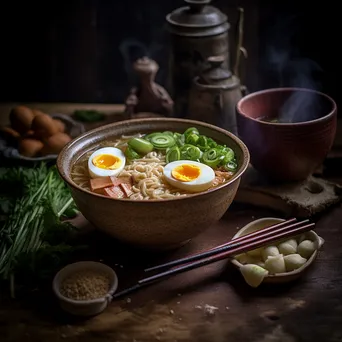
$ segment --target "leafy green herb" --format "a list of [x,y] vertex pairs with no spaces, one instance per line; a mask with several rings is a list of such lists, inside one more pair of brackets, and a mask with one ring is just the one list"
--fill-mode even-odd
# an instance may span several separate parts
[[[10,280],[12,297],[14,294],[14,275],[18,275],[23,270],[32,270],[32,274],[42,271],[41,263],[43,254],[49,254],[49,258],[56,258],[61,260],[61,251],[72,251],[75,247],[67,244],[68,236],[77,229],[69,223],[61,220],[69,210],[75,213],[76,207],[71,197],[69,190],[59,175],[55,166],[49,168],[43,163],[37,168],[0,168],[0,184],[7,184],[8,190],[20,188],[20,195],[10,197],[7,190],[7,206],[1,209],[4,220],[0,226],[0,278]],[[56,255],[50,254],[56,251]]]
[[94,110],[77,110],[74,112],[74,116],[78,121],[87,122],[95,122],[104,120],[105,116],[105,114],[101,112]]

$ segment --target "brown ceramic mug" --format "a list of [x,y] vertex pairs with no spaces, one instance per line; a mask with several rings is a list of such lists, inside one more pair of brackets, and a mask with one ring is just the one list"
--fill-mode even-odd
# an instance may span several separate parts
[[302,88],[275,88],[252,93],[241,99],[236,105],[237,117],[238,135],[245,143],[250,151],[251,163],[260,173],[272,179],[284,181],[298,181],[306,179],[324,160],[332,146],[336,132],[337,110],[336,104],[332,98],[320,92]]

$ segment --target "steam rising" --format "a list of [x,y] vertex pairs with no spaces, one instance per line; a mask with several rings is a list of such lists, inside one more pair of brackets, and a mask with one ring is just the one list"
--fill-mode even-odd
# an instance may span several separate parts
[[128,38],[122,41],[119,46],[119,50],[123,58],[124,66],[128,80],[130,84],[134,84],[136,81],[136,76],[133,70],[132,65],[136,60],[145,56],[156,61],[160,66],[157,76],[157,81],[165,78],[164,65],[163,65],[165,58],[162,57],[165,53],[163,50],[164,46],[158,42],[161,41],[166,40],[161,36],[165,33],[161,32],[158,36],[153,38],[149,44],[146,44],[139,40],[134,38]]
[[[320,79],[322,70],[316,62],[305,57],[301,56],[300,52],[295,46],[294,40],[298,34],[298,24],[300,24],[300,17],[291,17],[278,19],[272,29],[267,32],[272,35],[267,38],[267,45],[265,48],[265,61],[268,69],[273,79],[273,87],[288,87],[305,88],[320,91],[321,87]],[[313,120],[326,114],[322,112],[321,98],[313,93],[300,91],[302,92],[296,92],[287,100],[279,111],[278,116],[279,122],[300,122]]]
[[281,108],[278,116],[279,122],[287,122],[291,123],[296,122],[303,122],[313,120],[325,115],[329,113],[323,113],[322,109],[322,105],[320,96],[314,93],[308,92],[298,91],[293,93]]
[[123,58],[124,66],[128,80],[130,84],[135,83],[135,76],[133,72],[132,66],[135,61],[139,58],[145,56],[150,57],[149,49],[146,45],[135,39],[126,39],[120,44],[119,49],[121,54]]

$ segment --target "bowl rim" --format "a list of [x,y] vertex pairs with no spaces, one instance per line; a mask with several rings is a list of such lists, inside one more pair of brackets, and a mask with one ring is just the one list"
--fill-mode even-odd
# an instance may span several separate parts
[[[118,287],[118,278],[116,272],[109,266],[105,264],[100,262],[90,261],[80,261],[78,262],[70,263],[59,270],[54,277],[52,283],[52,288],[57,298],[61,301],[74,305],[79,306],[83,306],[95,304],[101,304],[109,300],[111,300],[112,296],[116,291]],[[81,269],[87,268],[87,265],[91,267],[91,269],[105,269],[105,272],[109,274],[113,277],[113,281],[108,291],[105,296],[98,298],[87,300],[76,300],[66,297],[60,293],[60,288],[61,282],[59,278],[61,275],[63,273],[69,269],[78,266],[78,270],[83,270]]]
[[[322,92],[307,88],[295,87],[282,87],[280,88],[271,88],[258,91],[249,94],[240,99],[236,105],[236,112],[245,118],[249,119],[262,125],[279,126],[284,127],[288,126],[292,127],[293,126],[303,126],[324,121],[336,114],[337,110],[337,105],[333,98],[326,94]],[[286,123],[269,122],[256,119],[249,116],[241,110],[241,106],[243,102],[248,100],[254,97],[256,97],[262,94],[281,92],[288,92],[291,91],[298,91],[317,94],[325,98],[332,103],[332,110],[327,114],[319,118],[302,122]]]
[[[93,196],[106,200],[117,201],[132,203],[165,203],[175,201],[181,201],[186,199],[199,197],[211,193],[228,186],[238,180],[246,170],[248,168],[250,161],[250,154],[248,148],[241,139],[232,133],[219,127],[203,122],[189,119],[169,118],[145,118],[143,119],[134,119],[124,120],[95,128],[84,133],[72,140],[66,145],[64,147],[59,154],[57,160],[57,170],[64,181],[71,187],[87,194]],[[108,128],[114,128],[118,126],[141,122],[170,122],[183,123],[191,125],[196,125],[217,131],[228,136],[238,144],[242,151],[244,158],[239,170],[235,173],[233,177],[226,182],[216,187],[203,192],[195,193],[177,197],[165,199],[139,200],[132,200],[128,198],[112,198],[86,190],[74,183],[69,175],[65,173],[62,166],[63,162],[63,157],[67,150],[78,143],[78,141],[86,137],[97,133]]]
[[[276,278],[285,278],[299,274],[306,270],[306,268],[312,264],[316,258],[320,249],[324,243],[324,241],[315,231],[311,230],[303,234],[311,233],[314,236],[318,243],[318,247],[307,260],[302,266],[297,269],[292,271],[274,274],[269,274],[265,276],[265,279]],[[268,221],[273,220],[274,224],[278,222],[284,222],[285,219],[273,217],[262,217],[264,218],[257,219],[250,222],[236,232],[232,238],[232,240],[240,236],[242,232],[259,223],[268,220]],[[232,256],[230,263],[239,268],[244,265]]]

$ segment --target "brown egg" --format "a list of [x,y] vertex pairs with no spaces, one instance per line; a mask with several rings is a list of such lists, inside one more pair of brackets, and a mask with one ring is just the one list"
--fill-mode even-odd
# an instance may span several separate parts
[[38,136],[33,130],[31,130],[27,131],[24,135],[23,133],[22,138],[29,138],[33,139],[40,140],[39,134]]
[[20,134],[16,131],[10,127],[0,127],[0,133],[6,140],[11,141],[18,140],[20,138]]
[[32,122],[31,128],[35,133],[36,136],[42,139],[46,139],[51,136],[57,133],[58,133],[58,127],[55,122],[50,116],[46,114],[41,114],[43,115],[39,115],[35,116]]
[[29,157],[35,157],[42,149],[44,145],[40,140],[28,138],[25,138],[21,140],[19,144],[19,153],[24,156]]
[[23,106],[18,106],[14,108],[13,108],[11,112],[10,113],[10,119],[11,127],[19,133],[22,134],[26,133],[30,128],[34,117],[34,115],[31,109],[27,107]]
[[53,154],[58,154],[66,144],[70,141],[71,141],[71,137],[68,135],[64,133],[59,132],[51,136],[47,139],[46,138],[45,143],[43,148],[41,152],[42,155]]
[[61,131],[62,133],[65,132],[65,125],[63,121],[62,123],[62,121],[58,119],[54,119],[55,124],[57,127],[60,133]]
[[30,129],[30,130],[25,133],[26,134],[22,136],[25,137],[23,138],[30,137],[34,136],[35,132],[34,131]]
[[41,111],[36,109],[32,109],[32,111],[34,115],[34,116],[41,115],[47,115],[45,113]]

